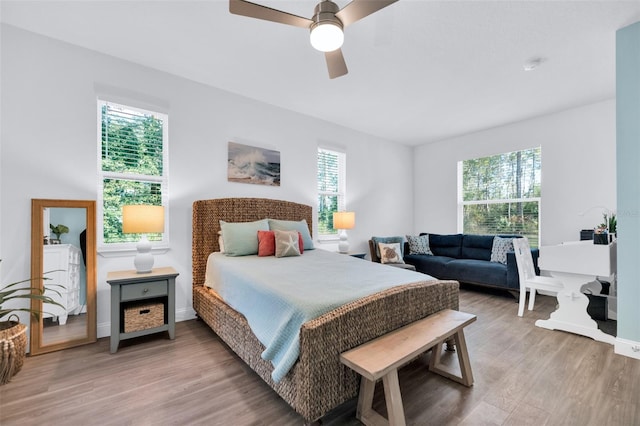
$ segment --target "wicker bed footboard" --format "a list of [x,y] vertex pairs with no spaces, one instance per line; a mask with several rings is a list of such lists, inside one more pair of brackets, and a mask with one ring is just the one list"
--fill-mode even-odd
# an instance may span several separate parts
[[194,308],[200,317],[268,384],[296,411],[309,422],[317,420],[342,403],[356,396],[358,391],[359,377],[339,362],[340,353],[402,326],[447,308],[458,310],[458,282],[434,280],[416,283],[392,288],[352,302],[304,324],[300,333],[300,355],[298,361],[282,381],[275,384],[271,378],[272,365],[260,357],[265,348],[252,333],[244,317],[220,300],[214,292],[203,286],[193,286]]

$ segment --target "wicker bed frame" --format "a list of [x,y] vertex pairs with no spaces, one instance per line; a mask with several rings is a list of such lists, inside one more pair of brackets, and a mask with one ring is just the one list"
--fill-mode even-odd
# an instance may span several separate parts
[[207,258],[211,252],[219,250],[218,242],[219,220],[230,222],[245,222],[268,218],[287,220],[306,220],[311,230],[312,208],[306,205],[285,201],[256,198],[225,198],[209,200],[201,200],[193,202],[193,306],[198,316],[208,324],[218,336],[296,411],[309,423],[319,419],[335,407],[356,396],[359,388],[359,377],[351,370],[343,366],[338,359],[340,353],[409,323],[444,309],[458,309],[458,281],[424,281],[392,288],[345,305],[303,325],[300,331],[300,358],[282,381],[275,384],[271,378],[272,364],[260,358],[264,348],[251,331],[245,318],[222,301],[215,292],[204,286]]

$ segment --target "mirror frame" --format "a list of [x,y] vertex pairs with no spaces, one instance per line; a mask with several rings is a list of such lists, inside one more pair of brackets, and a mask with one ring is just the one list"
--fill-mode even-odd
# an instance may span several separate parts
[[[84,208],[86,212],[86,269],[87,329],[86,336],[81,338],[60,341],[45,345],[43,341],[43,314],[37,319],[31,314],[30,329],[30,355],[41,354],[95,342],[97,341],[96,310],[96,201],[90,200],[32,199],[31,246],[31,275],[33,286],[41,289],[43,285],[43,272],[44,255],[43,228],[44,208]],[[31,309],[42,312],[42,301],[31,299]]]

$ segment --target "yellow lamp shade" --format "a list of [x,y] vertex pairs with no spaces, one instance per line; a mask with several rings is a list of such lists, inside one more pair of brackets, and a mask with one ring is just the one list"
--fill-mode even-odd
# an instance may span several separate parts
[[355,224],[355,212],[333,212],[333,225],[334,229],[350,229],[354,228]]
[[164,232],[164,206],[140,205],[125,205],[123,208],[123,233],[159,233]]

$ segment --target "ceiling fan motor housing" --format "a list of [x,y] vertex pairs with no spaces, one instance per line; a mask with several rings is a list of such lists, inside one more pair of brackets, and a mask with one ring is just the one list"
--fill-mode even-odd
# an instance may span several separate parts
[[327,0],[319,3],[315,6],[314,13],[313,18],[312,16],[313,23],[310,27],[310,30],[312,30],[319,25],[324,24],[332,24],[337,26],[341,29],[343,29],[343,25],[339,18],[334,15],[340,10],[337,4],[331,1]]

